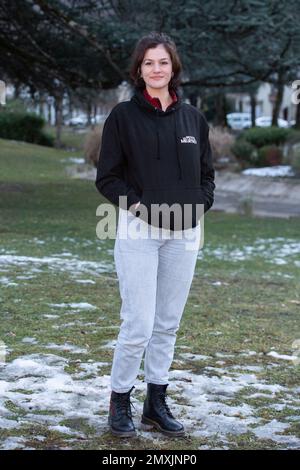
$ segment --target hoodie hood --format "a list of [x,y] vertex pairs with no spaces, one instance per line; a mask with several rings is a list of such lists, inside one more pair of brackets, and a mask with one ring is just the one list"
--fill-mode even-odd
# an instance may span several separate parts
[[153,116],[155,120],[156,132],[156,155],[153,157],[161,161],[162,155],[160,151],[160,146],[159,127],[161,118],[171,118],[173,122],[173,131],[175,136],[177,161],[179,170],[179,179],[182,180],[182,170],[180,158],[180,153],[181,149],[179,144],[180,140],[180,136],[178,134],[177,111],[181,108],[182,104],[182,94],[178,90],[174,90],[177,97],[177,101],[172,103],[165,111],[157,107],[154,107],[145,97],[142,90],[138,88],[135,88],[134,94],[130,100],[135,103],[142,108],[145,112],[149,113]]

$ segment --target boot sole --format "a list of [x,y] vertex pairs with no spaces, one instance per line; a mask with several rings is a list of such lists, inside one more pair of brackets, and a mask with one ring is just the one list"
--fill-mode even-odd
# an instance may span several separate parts
[[141,423],[144,425],[145,425],[146,430],[152,429],[154,427],[164,434],[170,437],[184,436],[185,435],[185,431],[184,430],[180,431],[169,431],[164,429],[155,421],[142,415]]
[[112,427],[109,421],[108,422],[110,428],[110,432],[114,435],[120,437],[125,437],[123,438],[130,437],[136,437],[136,435],[137,435],[135,430],[131,431],[126,431],[128,432],[122,431],[118,431],[112,428]]
[[135,431],[127,432],[123,432],[117,431],[111,428],[110,427],[110,432],[114,435],[118,437],[125,437],[123,438],[130,437],[136,437],[136,433]]

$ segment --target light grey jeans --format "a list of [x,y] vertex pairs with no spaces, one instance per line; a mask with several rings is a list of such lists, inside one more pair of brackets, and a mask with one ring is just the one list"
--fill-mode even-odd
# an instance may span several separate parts
[[122,304],[120,314],[122,321],[114,353],[111,375],[111,390],[120,393],[128,392],[134,384],[145,352],[144,369],[145,382],[157,384],[168,384],[168,372],[173,360],[176,335],[188,296],[193,278],[198,252],[200,247],[201,229],[200,221],[197,227],[177,232],[155,228],[127,211],[120,208],[118,225],[114,249],[114,257]]

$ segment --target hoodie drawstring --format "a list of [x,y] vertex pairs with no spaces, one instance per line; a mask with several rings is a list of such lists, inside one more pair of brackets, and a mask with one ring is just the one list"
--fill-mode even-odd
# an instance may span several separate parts
[[155,157],[159,160],[161,159],[160,156],[159,138],[158,119],[159,119],[158,116],[158,109],[156,109],[156,116],[155,120],[156,128],[157,144],[157,157]]
[[[172,107],[173,116],[174,114],[175,126],[175,136],[176,154],[179,170],[179,180],[182,180],[182,169],[180,160],[179,149],[178,135],[177,128],[176,109]],[[156,108],[155,124],[156,128],[156,136],[157,142],[156,149],[156,159],[160,160],[161,158],[160,152],[159,137],[159,126],[158,122],[159,116],[158,117],[159,110]]]
[[176,152],[179,169],[179,180],[182,180],[182,169],[180,159],[179,150],[178,146],[179,146],[178,138],[177,125],[176,113],[175,108],[172,108],[174,112],[175,126],[175,134]]

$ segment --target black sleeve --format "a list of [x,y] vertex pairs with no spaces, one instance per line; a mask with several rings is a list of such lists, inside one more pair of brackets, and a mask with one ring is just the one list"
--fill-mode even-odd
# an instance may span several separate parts
[[202,114],[200,137],[200,142],[202,142],[201,155],[201,186],[205,197],[204,212],[206,212],[212,207],[214,200],[214,195],[215,185],[214,181],[215,177],[215,171],[213,165],[212,153],[209,138],[209,127],[207,121]]
[[102,133],[101,147],[97,167],[97,174],[95,184],[100,193],[112,203],[117,206],[119,206],[119,196],[127,196],[127,210],[133,204],[139,202],[140,198],[136,193],[134,189],[124,181],[123,177],[125,161],[121,145],[117,119],[115,111],[113,109],[105,121]]

